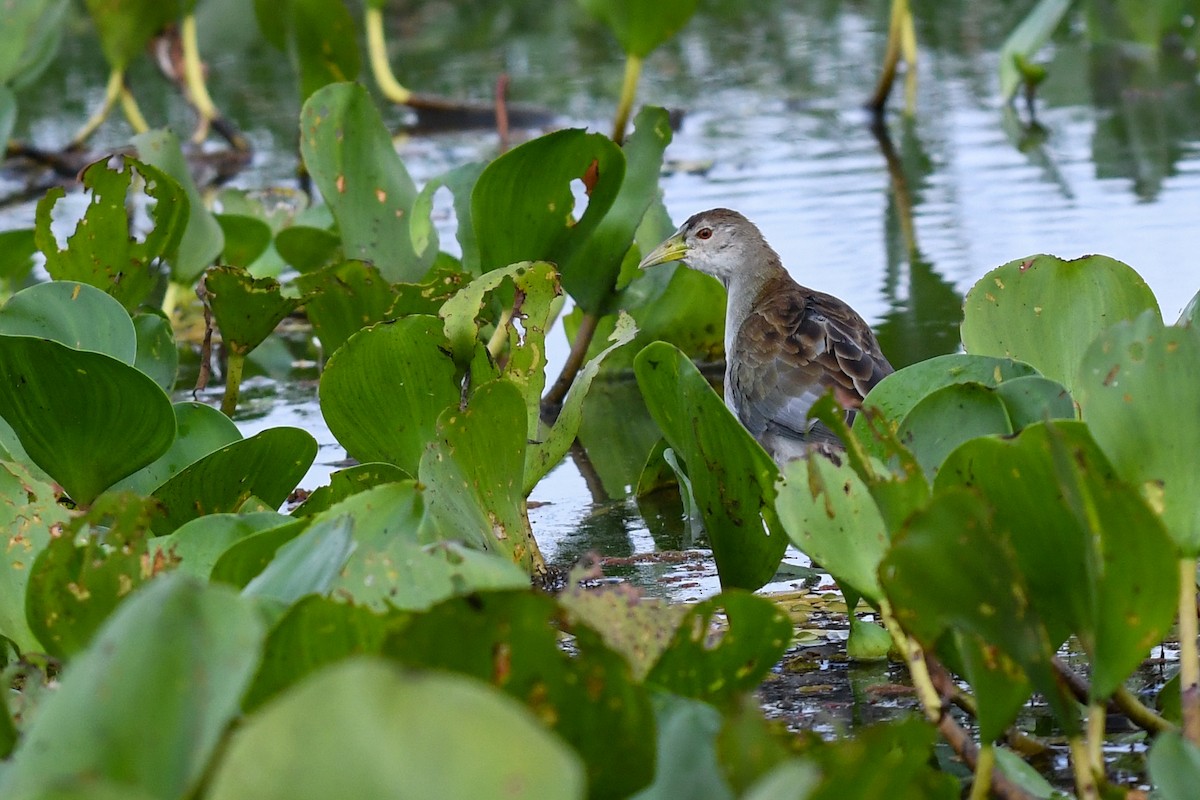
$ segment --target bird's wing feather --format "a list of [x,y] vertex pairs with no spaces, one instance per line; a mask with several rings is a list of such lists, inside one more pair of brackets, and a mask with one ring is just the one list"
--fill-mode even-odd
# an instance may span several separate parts
[[760,294],[734,340],[733,367],[730,371],[731,397],[745,426],[757,436],[769,433],[806,438],[820,438],[806,416],[813,403],[832,386],[843,406],[856,408],[869,390],[893,369],[881,353],[871,329],[860,316],[838,298],[797,285],[789,279],[769,282]]

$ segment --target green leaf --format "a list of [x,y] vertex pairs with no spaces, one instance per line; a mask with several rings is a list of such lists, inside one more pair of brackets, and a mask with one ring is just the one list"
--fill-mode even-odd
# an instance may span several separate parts
[[848,585],[873,605],[878,606],[883,595],[877,576],[878,567],[889,545],[889,535],[882,516],[867,486],[848,463],[837,465],[822,456],[792,462],[784,468],[784,479],[779,486],[775,506],[781,524],[797,547],[825,569],[840,583]]
[[173,406],[177,433],[171,445],[158,459],[113,485],[113,490],[128,490],[143,495],[151,494],[170,478],[201,458],[242,438],[235,424],[217,409],[198,402],[181,402]]
[[530,573],[541,558],[530,529],[523,490],[523,472],[526,450],[525,405],[519,389],[505,379],[498,379],[477,388],[465,409],[449,407],[438,418],[436,435],[421,457],[418,479],[427,486],[429,514],[446,538],[460,538],[471,545],[490,552],[501,553]]
[[228,589],[203,584],[181,575],[157,579],[130,597],[99,631],[93,646],[77,657],[61,678],[61,686],[42,701],[6,771],[0,777],[0,793],[7,797],[34,796],[70,780],[109,780],[151,797],[185,797],[195,791],[227,728],[239,714],[239,700],[255,670],[264,630],[253,610]]
[[169,393],[173,389],[178,369],[178,352],[171,323],[158,313],[148,312],[134,315],[133,322],[137,339],[137,354],[133,363],[135,367],[150,377],[165,391]]
[[[5,8],[5,25],[0,30],[0,85],[10,85],[15,88],[24,88],[39,77],[46,67],[56,57],[66,25],[64,18],[69,8],[69,0],[25,0]],[[0,141],[7,141],[10,133],[0,137]]]
[[270,226],[264,221],[258,218],[246,215],[230,214],[215,214],[214,216],[222,231],[224,243],[220,258],[222,264],[248,268],[258,260],[271,246],[273,233]]
[[[295,523],[287,516],[271,511],[233,514],[212,514],[191,520],[169,535],[152,539],[149,544],[151,558],[159,559],[179,559],[178,569],[201,579],[208,580],[220,558],[239,542],[259,532]],[[262,560],[264,565],[269,561],[269,557]]]
[[267,567],[281,547],[301,534],[310,521],[304,520],[290,520],[284,515],[278,515],[274,525],[265,521],[262,529],[240,538],[223,551],[212,566],[210,578],[213,582],[226,583],[242,589]]
[[878,797],[893,800],[953,800],[962,794],[957,778],[930,766],[935,761],[934,744],[937,737],[936,729],[922,719],[910,718],[901,721],[873,725],[859,729],[853,738],[844,738],[820,747],[810,748],[806,754],[816,765],[821,775],[820,785],[805,800],[873,800]]
[[311,516],[322,512],[355,494],[380,485],[413,479],[410,475],[394,465],[381,462],[368,462],[333,472],[330,476],[330,483],[313,490],[304,502],[291,513],[296,517]]
[[1021,64],[1029,61],[1048,39],[1060,23],[1072,4],[1072,0],[1041,0],[1038,4],[1024,17],[1002,45],[1000,53],[1000,72],[1001,94],[1005,102],[1010,102],[1023,83]]
[[160,457],[176,437],[176,423],[169,399],[153,381],[135,368],[102,354],[73,350],[53,341],[0,335],[0,414],[13,428],[30,458],[65,488],[76,503],[86,506],[113,483]]
[[242,592],[244,596],[266,598],[290,605],[306,595],[327,593],[356,546],[352,533],[353,523],[351,518],[344,516],[314,522],[307,530],[278,549],[270,564],[247,584]]
[[726,407],[686,355],[667,343],[655,343],[642,350],[634,364],[637,380],[648,407],[669,445],[684,459],[712,548],[723,588],[757,589],[772,578],[788,542],[772,511],[778,467]]
[[188,196],[188,217],[176,252],[170,259],[172,280],[190,286],[204,270],[214,262],[224,249],[225,239],[222,227],[205,205],[192,177],[177,137],[169,130],[157,129],[134,136],[132,141],[140,158],[146,163],[161,170],[175,180]]
[[[325,353],[332,356],[349,337],[365,327],[388,319],[390,310],[397,299],[396,289],[385,280],[375,266],[360,261],[344,261],[301,276],[295,281],[304,295],[305,310]],[[436,314],[436,307],[422,313]]]
[[58,504],[54,487],[33,477],[19,464],[0,461],[0,528],[7,532],[6,544],[0,564],[0,634],[15,643],[22,652],[41,649],[26,620],[25,606],[26,588],[35,560],[52,540],[52,528],[66,524],[69,518],[67,510]]
[[552,598],[527,591],[491,592],[448,601],[410,620],[409,624],[388,638],[383,651],[407,666],[459,672],[490,683],[529,705],[544,722],[576,749],[587,764],[590,797],[624,797],[648,783],[654,767],[653,716],[646,689],[632,682],[626,661],[601,643],[598,636],[585,627],[576,628],[575,655],[568,655],[559,645],[557,621],[560,610]]
[[418,256],[409,231],[417,192],[367,91],[360,85],[340,83],[322,87],[307,100],[301,114],[301,152],[306,166],[337,221],[346,258],[372,262],[389,282],[420,280],[432,262],[432,255]]
[[327,84],[356,80],[361,68],[361,57],[358,49],[357,32],[353,18],[344,3],[321,0],[284,0],[283,6],[273,5],[269,14],[277,15],[282,11],[287,33],[287,49],[293,63],[299,73],[301,100],[305,100]]
[[1200,387],[1195,378],[1200,372],[1200,328],[1164,326],[1151,310],[1131,322],[1119,324],[1099,335],[1082,360],[1076,394],[1084,420],[1119,474],[1140,490],[1151,506],[1162,515],[1168,533],[1185,555],[1193,557],[1200,553],[1200,472],[1196,468],[1196,453],[1200,451],[1200,422],[1187,410],[1200,408]]
[[243,269],[236,267],[215,267],[206,272],[204,280],[209,305],[224,342],[233,352],[244,355],[253,350],[272,333],[278,324],[299,305],[299,299],[283,296],[279,283],[271,278],[256,279]]
[[963,344],[969,353],[1019,359],[1035,367],[1041,374],[1064,385],[1075,396],[1080,361],[1097,334],[1118,321],[1132,319],[1148,309],[1159,310],[1153,294],[1143,279],[1130,267],[1106,256],[1090,256],[1070,261],[1042,255],[1010,262],[989,272],[975,284],[966,297],[962,333]]
[[[551,301],[560,294],[557,282],[558,276],[551,264],[544,262],[520,262],[492,270],[473,280],[443,304],[438,314],[445,322],[445,333],[456,362],[463,364],[469,363],[475,353],[480,331],[479,317],[485,302],[485,297],[510,279],[515,288],[523,292],[521,313],[525,314],[524,301],[531,300],[533,314],[532,325],[534,338],[527,354],[522,358],[521,383],[526,384],[533,380],[529,373],[539,373],[544,384],[544,350],[545,328],[549,321]],[[515,346],[522,342],[519,333],[510,325],[509,341]],[[540,388],[533,393],[540,398]]]
[[354,335],[329,359],[319,387],[320,407],[330,430],[351,456],[362,462],[380,461],[393,464],[414,475],[428,442],[433,439],[439,413],[459,402],[460,392],[455,380],[455,366],[448,353],[440,319],[418,314],[390,324],[380,324]]
[[15,94],[9,87],[0,82],[0,142],[6,142],[6,149],[17,119],[18,106]]
[[583,798],[584,782],[577,756],[516,702],[473,680],[453,675],[408,673],[376,660],[357,657],[320,671],[283,693],[255,714],[235,734],[213,778],[210,800],[253,797],[262,800],[349,797],[371,800],[412,796],[478,800],[524,798]]
[[277,232],[275,239],[275,247],[281,257],[303,275],[313,272],[340,257],[341,249],[341,238],[335,233],[324,229],[301,225],[294,225]]
[[[743,591],[727,590],[717,596],[693,606],[677,629],[674,638],[645,679],[647,683],[674,693],[719,704],[740,693],[754,690],[780,658],[792,639],[791,619],[771,601]],[[714,629],[714,616],[723,611],[727,627]]]
[[1150,776],[1156,791],[1155,796],[1167,800],[1188,800],[1194,796],[1197,781],[1200,781],[1200,748],[1175,731],[1169,731],[1156,736],[1150,751],[1148,761]]
[[33,266],[33,256],[37,251],[35,232],[31,227],[0,232],[0,279],[6,282],[10,291],[19,286],[29,275]]
[[183,15],[181,0],[85,0],[85,5],[96,27],[102,50],[112,70],[124,71],[132,60],[142,53],[152,38],[169,23],[175,22]]
[[732,800],[735,796],[728,783],[717,757],[716,743],[722,720],[720,712],[708,703],[664,693],[657,693],[653,696],[657,731],[658,756],[653,783],[635,796],[639,800],[672,800],[677,797],[697,800]]
[[971,439],[988,434],[1012,434],[1013,430],[1005,404],[997,392],[988,386],[973,382],[952,383],[935,391],[922,399],[910,410],[901,423],[898,432],[899,441],[911,450],[928,478],[932,481],[943,461],[959,445]]
[[90,285],[69,281],[51,281],[33,285],[13,295],[0,310],[0,335],[34,337],[53,340],[73,349],[105,354],[126,364],[134,365],[137,348],[137,339],[134,324],[121,304],[106,293]]
[[613,31],[626,55],[643,58],[672,37],[686,24],[698,6],[698,0],[672,0],[651,4],[640,3],[635,0],[580,0],[580,5],[589,13],[607,25]]
[[[625,159],[621,150],[607,137],[572,128],[539,137],[503,154],[484,169],[472,191],[471,211],[483,272],[522,261],[541,260],[568,265],[613,205],[625,177]],[[595,175],[586,210],[577,222],[574,217],[575,200],[570,183],[583,179]],[[566,288],[573,295],[587,285],[586,270],[582,265]]]
[[1005,406],[1014,431],[1018,431],[1034,423],[1051,419],[1075,419],[1077,414],[1074,402],[1068,391],[1058,382],[1036,375],[1032,375],[1004,381],[996,387],[996,391]]
[[[145,299],[158,280],[157,261],[171,256],[178,248],[190,210],[186,191],[173,179],[158,169],[128,157],[115,156],[92,164],[83,171],[82,181],[90,196],[86,211],[67,241],[66,250],[59,248],[51,227],[53,209],[65,192],[59,187],[51,188],[37,205],[35,236],[38,248],[46,255],[46,271],[56,280],[75,280],[95,286],[111,294],[129,311]],[[135,172],[145,181],[144,193],[155,201],[150,209],[151,229],[139,240],[129,235],[132,225],[126,201]]]
[[201,515],[235,511],[251,496],[258,497],[271,508],[280,506],[304,476],[316,455],[317,445],[312,436],[302,429],[287,427],[268,428],[250,438],[233,442],[200,458],[171,477],[154,491],[153,496],[162,504],[164,516],[155,520],[154,532],[160,535],[172,532],[184,523]]

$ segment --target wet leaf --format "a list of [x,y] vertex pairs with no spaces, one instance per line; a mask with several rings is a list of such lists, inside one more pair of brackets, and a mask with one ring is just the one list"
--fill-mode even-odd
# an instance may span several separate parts
[[417,191],[394,148],[391,139],[367,91],[357,84],[337,83],[318,89],[305,103],[301,116],[301,150],[304,162],[337,221],[345,257],[372,262],[389,282],[421,280],[432,262],[432,255],[417,254],[410,231]]
[[[557,618],[561,611],[551,597],[523,592],[490,592],[443,603],[413,619],[385,642],[384,653],[409,666],[459,672],[490,683],[527,704],[534,713],[577,750],[586,762],[590,797],[624,797],[649,782],[654,764],[653,720],[647,691],[633,683],[625,660],[601,644],[597,635],[582,627],[576,633],[577,656],[569,655],[558,646]],[[453,638],[444,635],[448,629],[458,632]]]
[[321,409],[330,430],[351,456],[362,462],[380,461],[393,464],[414,475],[428,443],[433,439],[439,413],[459,402],[460,391],[455,381],[455,366],[449,354],[440,319],[418,314],[389,324],[380,324],[354,335],[330,358],[319,386]]
[[278,324],[299,305],[299,300],[282,294],[280,284],[272,278],[255,279],[243,269],[235,267],[216,267],[207,271],[204,280],[209,304],[225,345],[236,353],[245,355],[255,348],[273,332]]
[[13,428],[30,458],[64,487],[76,503],[86,506],[113,483],[160,457],[176,437],[176,423],[169,399],[153,381],[135,368],[103,354],[73,350],[53,341],[0,335],[0,414]]
[[434,796],[448,799],[583,798],[583,775],[576,755],[539,723],[533,714],[494,690],[459,676],[430,673],[408,673],[375,659],[354,658],[315,673],[266,704],[236,732],[215,775],[209,797],[215,800],[246,798],[302,800],[340,796],[374,800],[404,796]]
[[638,383],[650,411],[672,449],[684,459],[709,538],[723,587],[756,590],[772,578],[788,542],[772,511],[778,468],[727,408],[689,359],[673,346],[657,342],[645,348],[634,362]]
[[[189,211],[189,202],[185,191],[176,181],[158,169],[130,158],[119,156],[93,163],[83,171],[82,181],[90,196],[86,211],[67,240],[67,249],[60,249],[51,228],[52,211],[65,191],[57,187],[48,191],[37,206],[35,236],[38,248],[46,255],[46,271],[56,280],[75,280],[95,286],[111,294],[129,311],[145,299],[158,280],[157,264],[160,259],[171,258],[179,246]],[[144,193],[155,201],[150,209],[151,229],[141,238],[130,236],[131,224],[126,201],[135,172],[145,181]]]
[[0,791],[7,797],[34,796],[71,780],[108,780],[151,797],[184,797],[195,791],[227,727],[239,713],[239,702],[257,663],[264,631],[254,611],[231,591],[178,575],[157,579],[131,596],[99,630],[94,644],[74,660],[61,679],[61,686],[42,702],[8,768],[0,777]]
[[977,282],[966,297],[962,336],[963,344],[969,353],[1018,359],[1034,366],[1041,374],[1064,385],[1072,394],[1076,394],[1079,365],[1090,344],[1101,331],[1119,321],[1133,319],[1149,308],[1158,314],[1157,302],[1144,280],[1130,267],[1106,256],[1090,256],[1070,261],[1042,255],[1016,260],[991,271]]
[[56,341],[69,348],[105,354],[126,364],[134,365],[137,349],[137,337],[134,324],[123,307],[108,294],[92,286],[72,281],[51,281],[34,285],[13,294],[0,310],[0,335],[36,337]]
[[263,431],[250,438],[233,442],[198,459],[171,477],[154,491],[153,496],[162,504],[164,516],[156,521],[154,532],[160,535],[172,532],[185,522],[206,514],[236,511],[250,496],[258,497],[270,507],[280,506],[303,477],[316,455],[317,445],[312,436],[302,429],[276,426]]
[[222,227],[206,206],[196,186],[182,152],[178,138],[170,130],[158,129],[134,136],[132,140],[140,159],[172,177],[186,194],[188,199],[188,217],[176,252],[170,259],[172,280],[189,286],[204,270],[214,262],[224,249],[225,239]]

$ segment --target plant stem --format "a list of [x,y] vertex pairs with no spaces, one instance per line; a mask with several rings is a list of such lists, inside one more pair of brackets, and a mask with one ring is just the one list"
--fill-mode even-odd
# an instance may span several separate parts
[[548,421],[552,421],[557,417],[566,395],[576,376],[584,363],[600,319],[599,315],[590,312],[584,313],[569,354],[560,374],[543,399],[541,405],[542,417]]
[[389,101],[399,104],[408,104],[412,97],[412,92],[399,83],[394,74],[388,61],[382,11],[367,4],[365,11],[365,24],[367,39],[369,60],[373,77],[379,89]]
[[905,0],[905,11],[900,26],[900,46],[901,54],[907,66],[905,78],[905,114],[910,117],[914,116],[916,112],[917,88],[917,69],[918,55],[913,16],[907,6],[907,0]]
[[1186,558],[1180,560],[1179,570],[1180,588],[1178,634],[1180,649],[1180,683],[1183,730],[1184,736],[1193,743],[1200,744],[1200,653],[1197,648],[1198,625],[1196,603],[1197,594],[1196,583],[1196,565],[1194,560]]
[[138,134],[148,131],[150,127],[143,115],[133,95],[128,88],[122,85],[120,93],[120,100],[123,112],[126,119],[134,130]]
[[1103,703],[1093,702],[1088,705],[1086,735],[1088,767],[1094,776],[1104,775],[1104,767],[1102,753],[1102,746],[1104,738],[1106,717],[1106,708]]
[[994,745],[990,742],[981,742],[978,751],[970,794],[968,800],[986,800],[990,793],[992,772],[995,765],[995,752]]
[[[1112,711],[1122,713],[1133,723],[1144,730],[1152,732],[1162,732],[1176,729],[1176,726],[1151,710],[1126,688],[1122,686],[1116,690],[1108,705]],[[1062,679],[1073,695],[1081,703],[1089,703],[1090,688],[1086,681],[1076,673],[1060,659],[1055,657],[1052,663],[1058,675]]]
[[942,699],[932,681],[923,651],[920,645],[906,635],[891,613],[890,605],[884,600],[880,605],[881,616],[886,628],[892,637],[897,647],[904,655],[913,684],[926,716],[929,721],[936,725],[944,714]]
[[245,360],[245,354],[240,353],[230,350],[228,354],[226,376],[225,392],[222,399],[221,410],[227,417],[232,417],[236,409]]
[[1099,800],[1099,792],[1095,776],[1090,766],[1088,750],[1086,743],[1079,735],[1069,737],[1071,761],[1075,779],[1077,799],[1082,800]]
[[513,310],[510,308],[505,308],[496,324],[496,328],[487,345],[488,351],[492,358],[496,359],[502,350],[508,336],[508,328],[513,316]]
[[110,73],[108,82],[106,86],[104,99],[101,106],[84,124],[72,139],[67,149],[81,148],[84,143],[101,125],[121,95],[124,79],[124,72],[114,68]]
[[643,61],[641,57],[627,54],[625,65],[623,84],[615,118],[612,139],[618,145],[623,144],[628,120],[631,112],[636,95],[637,87]]
[[198,48],[195,15],[187,14],[181,22],[180,33],[184,78],[190,99],[201,119],[192,140],[198,144],[206,138],[210,124],[219,114],[209,93],[204,79],[203,70]]
[[911,12],[908,6],[908,0],[892,0],[887,42],[880,77],[875,90],[867,105],[877,116],[882,113],[895,81],[896,69],[902,55],[902,41],[904,34],[904,20],[907,15],[911,26]]

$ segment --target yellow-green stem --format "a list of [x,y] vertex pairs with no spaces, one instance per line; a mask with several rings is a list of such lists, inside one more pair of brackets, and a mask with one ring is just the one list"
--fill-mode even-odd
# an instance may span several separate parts
[[487,345],[488,351],[492,358],[496,359],[499,355],[507,338],[508,331],[508,327],[513,315],[512,308],[504,310],[500,318],[497,323],[495,330]]
[[168,281],[161,307],[163,312],[169,320],[173,321],[180,291],[183,287],[174,281]]
[[979,747],[970,794],[968,800],[986,800],[990,792],[992,777],[992,772],[995,765],[995,750],[992,742],[981,742]]
[[221,410],[226,416],[232,417],[236,409],[238,400],[245,359],[245,355],[230,350],[228,356],[225,387],[225,391],[222,399]]
[[1091,702],[1088,707],[1086,734],[1086,741],[1088,761],[1088,766],[1094,776],[1104,775],[1103,753],[1102,748],[1104,738],[1107,712],[1105,704],[1096,702]]
[[906,8],[906,12],[901,22],[900,36],[901,40],[901,55],[907,66],[905,81],[905,114],[910,117],[914,116],[916,112],[917,88],[917,61],[918,57],[914,23],[911,11]]
[[196,23],[194,14],[188,14],[182,20],[180,33],[183,61],[184,78],[191,101],[200,117],[200,122],[193,138],[199,144],[206,137],[210,123],[219,114],[207,89],[197,43]]
[[615,119],[612,139],[619,145],[623,143],[626,129],[636,95],[638,83],[642,66],[642,58],[634,55],[627,55],[623,82]]
[[114,68],[110,73],[102,105],[84,124],[72,139],[68,149],[80,147],[102,124],[121,95],[124,83],[124,72]]
[[1075,780],[1077,800],[1098,800],[1099,792],[1095,776],[1090,766],[1087,746],[1082,737],[1076,735],[1069,738],[1069,743],[1071,762]]
[[1180,649],[1180,683],[1183,730],[1184,736],[1194,743],[1200,744],[1200,653],[1197,648],[1198,625],[1196,603],[1196,565],[1194,560],[1186,558],[1180,560],[1179,571],[1180,584],[1178,633]]
[[120,94],[120,99],[123,112],[125,117],[135,132],[139,134],[148,131],[150,127],[141,112],[134,97],[127,87],[122,86]]
[[885,600],[881,605],[881,615],[885,626],[899,650],[903,653],[915,690],[924,710],[926,717],[936,725],[940,719],[943,711],[941,698],[931,679],[921,646],[906,635],[892,614],[890,606]]
[[382,10],[367,4],[365,12],[365,26],[367,35],[368,55],[373,77],[379,89],[389,101],[399,104],[408,104],[412,97],[412,92],[399,83],[392,70],[388,60]]

